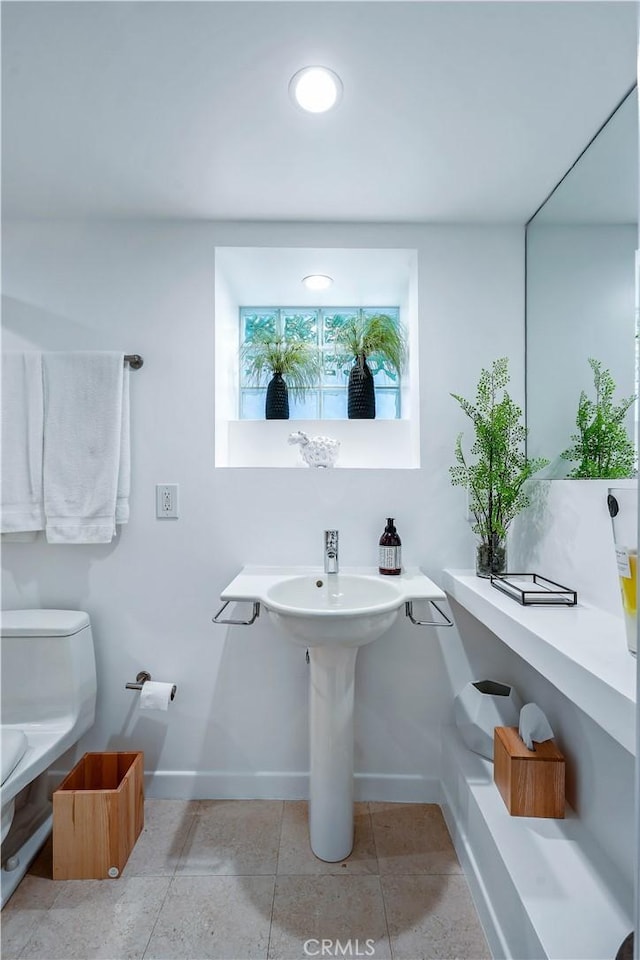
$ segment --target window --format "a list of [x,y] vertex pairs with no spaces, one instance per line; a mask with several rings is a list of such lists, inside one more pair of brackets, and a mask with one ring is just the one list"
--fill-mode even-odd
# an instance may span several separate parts
[[[320,380],[315,388],[306,392],[304,398],[289,395],[290,419],[347,419],[347,384],[353,357],[336,349],[336,333],[344,323],[355,318],[363,319],[383,312],[399,324],[399,307],[380,306],[376,307],[332,307],[328,308],[264,307],[240,307],[240,343],[250,342],[257,331],[270,332],[285,339],[299,338],[317,346],[322,359]],[[373,358],[369,358],[376,390],[376,419],[401,419],[401,381],[396,372],[386,369]],[[240,369],[240,420],[264,419],[266,384],[257,387],[248,382],[245,369]]]

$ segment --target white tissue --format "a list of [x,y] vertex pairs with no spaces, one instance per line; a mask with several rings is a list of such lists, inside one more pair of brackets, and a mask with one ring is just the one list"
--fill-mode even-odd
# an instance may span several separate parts
[[167,710],[171,699],[171,694],[173,687],[173,683],[150,681],[146,681],[142,686],[140,697],[140,710]]
[[520,713],[519,724],[519,734],[525,745],[530,750],[534,750],[534,741],[540,743],[553,738],[553,731],[544,712],[534,703],[529,703],[524,705]]

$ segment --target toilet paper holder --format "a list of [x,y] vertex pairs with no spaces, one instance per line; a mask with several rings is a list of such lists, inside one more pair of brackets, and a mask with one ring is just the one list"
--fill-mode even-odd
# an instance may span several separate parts
[[[151,674],[147,671],[140,671],[136,677],[136,682],[129,682],[125,684],[125,689],[141,691],[144,683],[152,679]],[[172,687],[170,697],[171,701],[173,701],[176,693],[177,688],[175,684]]]

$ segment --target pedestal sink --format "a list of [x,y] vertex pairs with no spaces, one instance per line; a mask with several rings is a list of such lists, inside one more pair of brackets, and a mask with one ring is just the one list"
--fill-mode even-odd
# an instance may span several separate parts
[[316,856],[327,861],[341,861],[350,854],[353,844],[353,720],[355,665],[358,648],[378,638],[393,624],[402,603],[402,595],[394,584],[383,579],[347,574],[302,576],[276,583],[266,591],[264,602],[272,618],[295,643],[308,647],[310,662],[310,779],[309,822],[311,847]]
[[246,567],[220,595],[223,601],[250,600],[264,605],[274,623],[296,644],[308,649],[310,664],[310,773],[309,806],[310,839],[312,850],[320,859],[332,862],[346,859],[353,847],[353,719],[355,664],[359,647],[375,640],[389,629],[403,606],[413,600],[445,600],[445,594],[418,570],[411,570],[398,577],[383,577],[371,568],[352,568],[338,574],[325,574],[314,568],[282,568]]

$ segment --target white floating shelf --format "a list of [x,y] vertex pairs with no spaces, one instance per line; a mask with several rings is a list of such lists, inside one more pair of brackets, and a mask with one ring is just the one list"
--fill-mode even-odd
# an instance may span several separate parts
[[443,586],[447,594],[466,609],[581,709],[631,754],[635,752],[636,661],[627,650],[623,620],[596,608],[580,603],[572,607],[523,606],[491,586],[490,582],[468,571],[444,570]]
[[464,747],[455,726],[442,730],[445,795],[445,814],[460,857],[466,869],[496,957],[535,957],[553,960],[613,960],[622,941],[633,927],[631,891],[596,845],[575,813],[567,806],[565,820],[511,817],[493,781],[493,764]]

